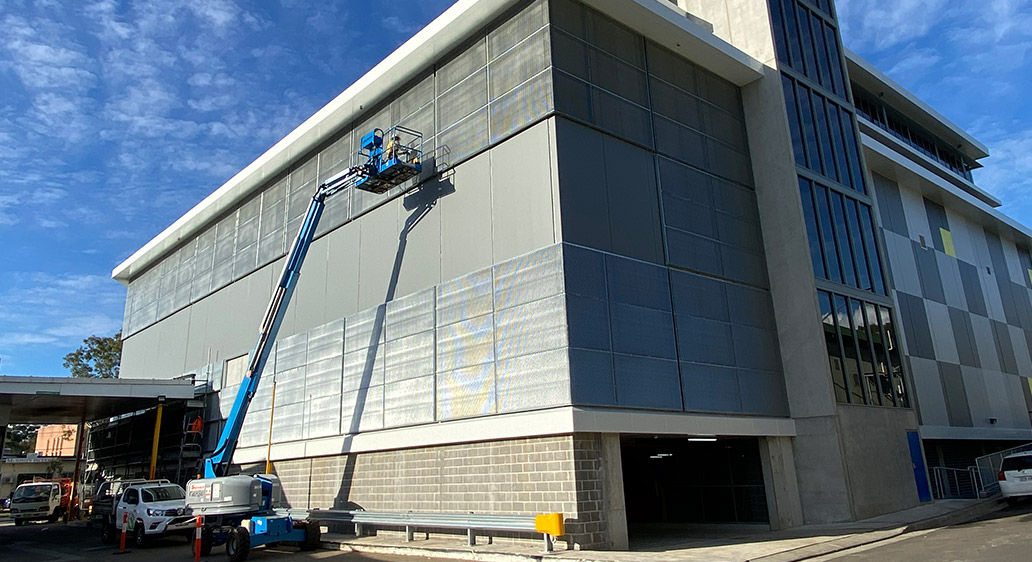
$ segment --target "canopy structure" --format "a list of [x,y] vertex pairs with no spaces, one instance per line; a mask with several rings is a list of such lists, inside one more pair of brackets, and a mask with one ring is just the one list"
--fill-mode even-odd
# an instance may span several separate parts
[[83,420],[90,421],[125,414],[146,408],[167,400],[194,399],[194,386],[190,380],[112,379],[88,379],[9,376],[0,376],[0,427],[12,423],[37,423],[41,424],[78,423]]

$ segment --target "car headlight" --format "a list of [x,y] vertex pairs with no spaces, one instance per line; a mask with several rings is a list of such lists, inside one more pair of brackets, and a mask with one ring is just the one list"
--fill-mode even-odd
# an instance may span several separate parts
[[166,515],[165,510],[157,509],[153,509],[147,508],[146,512],[148,516],[162,516]]

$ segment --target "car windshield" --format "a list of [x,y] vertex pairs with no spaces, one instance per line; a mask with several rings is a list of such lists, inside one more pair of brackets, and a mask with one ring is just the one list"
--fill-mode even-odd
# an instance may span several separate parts
[[48,499],[51,491],[51,485],[40,485],[22,486],[17,488],[13,497],[13,501],[18,502],[23,502],[42,501]]
[[1032,455],[1024,455],[1015,457],[1005,458],[1001,466],[1001,471],[1015,471],[1032,469]]
[[185,492],[178,486],[162,486],[160,487],[145,488],[141,490],[142,499],[144,503],[159,502],[159,501],[178,500],[185,498]]

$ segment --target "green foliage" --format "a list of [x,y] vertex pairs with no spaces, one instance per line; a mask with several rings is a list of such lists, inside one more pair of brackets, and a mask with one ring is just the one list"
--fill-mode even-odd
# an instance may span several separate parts
[[11,455],[20,456],[35,450],[36,432],[42,426],[38,424],[11,424],[7,429],[5,443],[0,449],[9,447]]
[[61,476],[63,472],[64,464],[61,459],[54,459],[49,461],[46,468],[47,475],[52,478]]
[[119,373],[120,358],[122,345],[121,333],[117,332],[114,336],[108,337],[91,336],[85,339],[82,346],[65,356],[63,366],[68,369],[73,377],[82,378],[117,378]]

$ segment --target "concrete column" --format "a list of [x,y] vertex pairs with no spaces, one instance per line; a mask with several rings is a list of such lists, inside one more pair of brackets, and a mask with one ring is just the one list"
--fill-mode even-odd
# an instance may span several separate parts
[[793,448],[791,438],[783,437],[767,437],[759,439],[760,452],[771,530],[787,529],[803,523],[802,505],[800,500]]
[[607,525],[610,547],[615,550],[627,550],[629,546],[626,509],[622,469],[622,460],[619,434],[611,433],[601,434],[602,450],[603,488],[604,515]]

